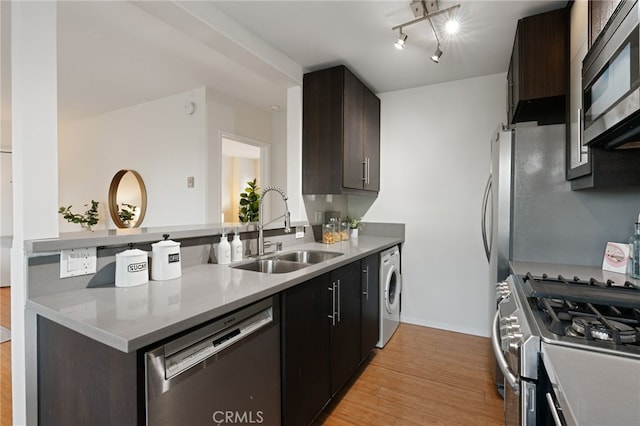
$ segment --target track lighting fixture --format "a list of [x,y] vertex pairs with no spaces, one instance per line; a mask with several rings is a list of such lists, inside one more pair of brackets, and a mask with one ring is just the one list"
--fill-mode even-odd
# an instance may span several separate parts
[[429,22],[431,26],[433,33],[437,43],[437,47],[435,53],[431,56],[431,60],[435,63],[439,63],[440,57],[441,57],[443,53],[440,47],[440,42],[430,17],[428,17]]
[[436,50],[430,59],[434,62],[439,64],[439,60],[443,53],[440,48],[440,45],[438,45]]
[[[460,4],[455,5],[441,10],[437,10],[437,1],[429,1],[426,5],[420,1],[415,1],[411,3],[412,10],[417,18],[399,25],[393,27],[392,30],[399,30],[399,37],[394,44],[397,49],[403,49],[406,43],[407,35],[403,32],[403,28],[425,20],[428,20],[436,41],[437,47],[431,58],[433,62],[438,63],[443,53],[437,32],[431,20],[432,17],[446,13],[450,13],[455,9],[459,8]],[[460,23],[450,18],[445,27],[446,31],[450,34],[457,32]],[[422,12],[422,16],[418,15]]]
[[400,29],[400,32],[399,37],[394,44],[394,45],[397,49],[401,50],[403,49],[407,39],[407,35],[402,32],[402,29]]

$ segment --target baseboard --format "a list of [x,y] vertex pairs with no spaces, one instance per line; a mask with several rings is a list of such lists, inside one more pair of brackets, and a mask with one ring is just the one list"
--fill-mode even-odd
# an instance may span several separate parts
[[423,326],[440,329],[465,334],[483,337],[489,337],[489,333],[485,330],[477,329],[478,328],[463,327],[446,323],[437,322],[424,320],[424,319],[408,317],[401,315],[401,323],[406,323],[416,325]]

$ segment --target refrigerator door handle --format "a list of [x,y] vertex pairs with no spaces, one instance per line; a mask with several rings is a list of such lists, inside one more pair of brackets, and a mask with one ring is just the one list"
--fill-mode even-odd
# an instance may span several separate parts
[[[481,218],[481,228],[484,247],[486,256],[488,261],[490,261],[491,251],[491,245],[488,239],[487,235],[486,222],[486,218],[487,208],[492,187],[492,175],[490,174],[485,187],[482,205]],[[493,227],[493,220],[490,221]]]

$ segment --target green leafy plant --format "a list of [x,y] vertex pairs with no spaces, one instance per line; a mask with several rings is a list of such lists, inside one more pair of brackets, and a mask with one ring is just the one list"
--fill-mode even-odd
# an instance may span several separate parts
[[71,211],[72,205],[66,207],[60,207],[58,211],[59,214],[63,215],[63,218],[72,223],[79,223],[77,224],[92,226],[98,224],[98,210],[99,202],[92,200],[90,208],[88,204],[83,205],[88,208],[83,214],[76,214]]
[[126,203],[122,203],[122,207],[119,209],[118,214],[121,220],[126,224],[130,222],[135,217],[135,213],[137,208],[137,206],[130,204]]
[[260,194],[258,193],[259,187],[257,186],[256,179],[248,182],[244,192],[240,194],[241,200],[240,198],[239,220],[242,222],[255,222],[259,221],[259,216]]
[[346,220],[350,229],[358,229],[360,228],[361,218],[353,218],[347,217],[347,219]]

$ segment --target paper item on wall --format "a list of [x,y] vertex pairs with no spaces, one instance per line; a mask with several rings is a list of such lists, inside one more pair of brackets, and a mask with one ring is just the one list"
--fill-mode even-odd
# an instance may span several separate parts
[[625,243],[620,243],[608,242],[605,251],[602,269],[605,270],[625,274],[627,271],[627,267],[629,256],[629,245]]

